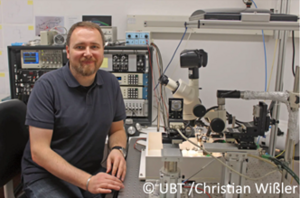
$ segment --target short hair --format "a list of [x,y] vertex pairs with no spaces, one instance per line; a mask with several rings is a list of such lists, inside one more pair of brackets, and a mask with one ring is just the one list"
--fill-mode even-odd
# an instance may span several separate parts
[[105,38],[103,33],[99,25],[95,23],[88,21],[80,21],[82,22],[78,22],[72,25],[73,26],[69,29],[67,37],[66,45],[70,46],[70,39],[73,32],[76,28],[80,27],[84,27],[98,30],[101,36],[103,44],[104,47],[105,45]]

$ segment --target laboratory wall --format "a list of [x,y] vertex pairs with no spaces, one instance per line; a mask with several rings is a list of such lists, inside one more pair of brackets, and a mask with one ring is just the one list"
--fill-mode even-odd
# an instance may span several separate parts
[[[0,0],[0,94],[9,94],[8,64],[7,57],[7,45],[16,42],[24,42],[35,39],[35,34],[38,27],[36,16],[53,16],[64,20],[64,25],[68,28],[75,22],[80,21],[82,15],[112,15],[112,25],[118,27],[118,40],[124,40],[128,22],[127,15],[156,15],[179,16],[189,16],[198,9],[215,8],[241,8],[246,7],[242,0]],[[262,34],[252,35],[208,34],[204,35],[194,34],[192,29],[188,29],[184,38],[165,74],[174,80],[182,79],[188,83],[188,70],[180,68],[179,59],[180,52],[186,49],[204,49],[208,54],[208,65],[204,68],[200,68],[199,86],[203,89],[198,92],[204,105],[208,108],[217,104],[216,93],[217,89],[230,90],[248,90],[265,91],[266,83],[270,79],[269,91],[274,91],[277,67],[277,55],[274,59],[274,49],[278,50],[279,46],[276,41],[276,36],[265,35],[265,40],[267,64],[267,79],[266,81],[264,46]],[[183,26],[181,33],[172,33],[156,34],[152,41],[160,48],[163,60],[164,68],[168,65],[176,49],[185,30]],[[243,101],[239,99],[227,99],[225,104],[228,111],[242,121],[248,121],[252,119],[252,108],[259,101]],[[292,38],[288,37],[285,54],[284,85],[283,90],[292,90],[294,78],[292,74]],[[254,0],[258,8],[280,10],[279,0]],[[291,0],[290,13],[299,15],[299,0]],[[295,37],[295,65],[299,65],[299,36]],[[156,61],[156,57],[153,57],[154,79],[156,85],[159,77]],[[282,105],[280,119],[287,120],[287,109]],[[157,106],[153,95],[153,120],[157,114]],[[172,93],[167,89],[167,96],[172,98]]]

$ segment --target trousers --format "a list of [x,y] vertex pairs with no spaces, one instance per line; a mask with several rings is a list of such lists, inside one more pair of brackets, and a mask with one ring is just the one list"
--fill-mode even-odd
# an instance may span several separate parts
[[[76,186],[72,184],[58,178],[51,175],[50,177],[44,178],[27,185],[24,188],[25,193],[27,198],[104,198],[106,194],[99,194],[95,195]],[[105,168],[101,167],[100,171],[97,172],[106,172]]]

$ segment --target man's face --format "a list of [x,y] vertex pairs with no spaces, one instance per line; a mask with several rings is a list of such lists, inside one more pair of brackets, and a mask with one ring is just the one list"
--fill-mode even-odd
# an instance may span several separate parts
[[70,64],[70,69],[74,69],[77,74],[84,76],[89,76],[95,74],[100,67],[103,61],[104,54],[104,50],[102,38],[98,30],[89,28],[81,27],[77,27],[73,32],[70,38],[70,44],[66,48],[67,52],[67,56],[69,60]]

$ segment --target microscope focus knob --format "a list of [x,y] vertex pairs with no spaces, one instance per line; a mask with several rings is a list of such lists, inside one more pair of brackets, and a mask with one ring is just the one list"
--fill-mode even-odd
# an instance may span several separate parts
[[219,118],[215,118],[211,121],[210,126],[212,130],[213,131],[219,133],[223,131],[225,127],[225,124],[223,120]]
[[206,109],[203,105],[199,104],[195,106],[193,110],[193,113],[196,117],[201,118],[206,114]]

